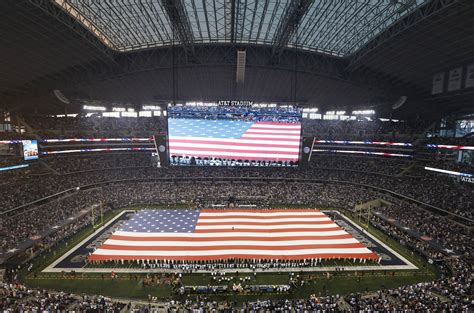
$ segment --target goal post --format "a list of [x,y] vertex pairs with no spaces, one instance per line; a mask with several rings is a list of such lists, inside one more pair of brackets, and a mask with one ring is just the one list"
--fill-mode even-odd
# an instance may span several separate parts
[[368,230],[369,229],[372,212],[372,206],[368,205],[356,205],[355,208],[356,217],[360,225],[361,225]]
[[99,203],[101,204],[96,204],[92,206],[91,211],[91,223],[94,229],[100,227],[104,224],[103,207],[103,202]]

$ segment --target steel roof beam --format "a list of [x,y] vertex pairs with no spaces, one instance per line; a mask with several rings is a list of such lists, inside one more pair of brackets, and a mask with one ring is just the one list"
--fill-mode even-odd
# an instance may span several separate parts
[[303,17],[307,12],[314,0],[292,0],[279,23],[277,30],[275,34],[274,39],[272,55],[272,59],[273,63],[277,63],[284,49],[287,47],[291,37],[296,34]]
[[194,37],[191,25],[187,16],[185,9],[181,0],[162,0],[163,5],[173,27],[173,32],[176,33],[180,41],[186,52],[194,56]]
[[[104,39],[99,39],[94,35],[90,31],[90,29],[84,27],[78,19],[71,17],[65,13],[64,9],[61,9],[48,0],[29,0],[30,3],[61,22],[76,33],[83,38],[93,46],[99,50],[104,56],[106,61],[112,64],[115,64],[113,53],[109,46],[107,46],[104,44]],[[106,43],[108,39],[105,39]]]

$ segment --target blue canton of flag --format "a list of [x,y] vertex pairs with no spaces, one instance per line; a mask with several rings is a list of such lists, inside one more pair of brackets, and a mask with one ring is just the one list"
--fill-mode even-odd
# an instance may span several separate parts
[[136,232],[167,233],[190,233],[194,232],[199,216],[199,210],[142,210],[137,213],[127,222],[120,228],[120,231]]
[[252,126],[253,122],[226,120],[214,120],[192,119],[169,119],[168,122],[169,136],[201,137],[208,138],[225,138],[238,139]]

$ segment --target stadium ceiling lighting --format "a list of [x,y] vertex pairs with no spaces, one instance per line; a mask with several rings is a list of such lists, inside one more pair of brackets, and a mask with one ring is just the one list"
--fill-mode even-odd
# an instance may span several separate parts
[[356,111],[352,111],[352,115],[371,115],[375,114],[375,111],[373,110],[354,110]]
[[346,112],[347,111],[336,111],[336,115],[344,115]]
[[94,106],[88,105],[84,105],[83,108],[84,110],[93,111],[106,111],[106,107],[100,106]]
[[113,106],[112,111],[117,112],[122,112],[126,111],[126,109],[122,107],[114,107]]

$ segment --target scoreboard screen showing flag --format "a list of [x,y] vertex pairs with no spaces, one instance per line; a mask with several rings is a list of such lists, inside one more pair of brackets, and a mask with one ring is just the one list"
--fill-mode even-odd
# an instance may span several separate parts
[[[170,164],[179,165],[209,165],[232,166],[297,166],[299,158],[301,135],[301,115],[299,111],[293,110],[289,112],[278,109],[264,109],[218,107],[197,109],[193,108],[180,109],[176,112],[170,111],[168,122],[168,132]],[[211,111],[205,113],[205,109]]]
[[214,209],[175,209],[159,210],[145,209],[138,212],[117,230],[88,257],[89,261],[152,260],[185,261],[204,261],[234,259],[289,260],[320,259],[352,259],[378,260],[379,256],[338,225],[321,211],[313,209],[255,210],[231,209],[218,210]]

